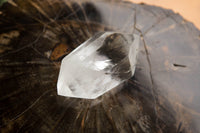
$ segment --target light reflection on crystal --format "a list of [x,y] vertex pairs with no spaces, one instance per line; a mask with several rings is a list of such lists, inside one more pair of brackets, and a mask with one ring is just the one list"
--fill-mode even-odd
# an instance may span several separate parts
[[139,44],[139,38],[137,35],[133,34],[116,33],[112,32],[101,33],[99,36],[94,36],[82,44],[68,55],[62,60],[57,86],[58,95],[70,97],[84,98],[89,99],[94,99],[100,96],[106,92],[117,86],[133,76],[135,70],[136,60]]

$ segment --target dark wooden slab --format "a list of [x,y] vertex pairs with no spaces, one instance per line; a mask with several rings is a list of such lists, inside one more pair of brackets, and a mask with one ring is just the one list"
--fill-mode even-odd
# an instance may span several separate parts
[[[97,132],[144,133],[200,133],[200,31],[192,24],[170,10],[163,9],[159,7],[144,5],[139,5],[128,2],[124,2],[116,0],[109,1],[103,0],[94,1],[82,0],[84,1],[50,0],[15,0],[5,3],[0,8],[0,132],[4,133],[11,132],[54,132],[58,132],[62,133],[71,132],[75,133],[80,132],[92,133]],[[56,85],[61,59],[86,40],[97,33],[103,31],[115,31],[129,33],[135,33],[141,36],[141,41],[136,72],[134,76],[128,81],[124,85],[121,89],[116,88],[94,100],[77,99],[58,96],[56,92]]]

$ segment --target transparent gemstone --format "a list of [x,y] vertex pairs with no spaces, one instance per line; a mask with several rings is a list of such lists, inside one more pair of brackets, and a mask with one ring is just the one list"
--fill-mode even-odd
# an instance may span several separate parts
[[132,34],[128,34],[112,32],[106,32],[100,33],[95,35],[91,38],[82,44],[63,59],[61,65],[57,86],[57,91],[59,95],[70,97],[82,98],[89,99],[94,99],[100,96],[106,92],[117,86],[133,76],[135,71],[136,60],[138,51],[139,43],[139,36]]

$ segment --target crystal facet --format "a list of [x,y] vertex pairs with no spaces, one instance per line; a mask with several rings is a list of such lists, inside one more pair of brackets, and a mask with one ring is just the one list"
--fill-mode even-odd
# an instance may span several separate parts
[[112,32],[106,32],[104,33],[100,33],[95,35],[91,38],[82,44],[63,59],[61,66],[57,85],[57,89],[58,95],[81,98],[90,99],[94,99],[115,87],[122,83],[126,80],[132,77],[135,71],[135,68],[138,50],[139,44],[139,36],[132,34],[128,34]]

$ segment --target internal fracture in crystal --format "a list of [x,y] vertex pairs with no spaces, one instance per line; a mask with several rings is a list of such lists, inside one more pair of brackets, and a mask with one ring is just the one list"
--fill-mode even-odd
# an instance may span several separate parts
[[81,98],[90,99],[94,99],[102,95],[113,88],[114,88],[125,81],[130,78],[134,75],[139,45],[139,36],[134,34],[130,34],[111,32],[100,33],[95,35],[88,40],[82,44],[63,59],[61,65],[57,86],[57,90],[58,94],[63,96]]

